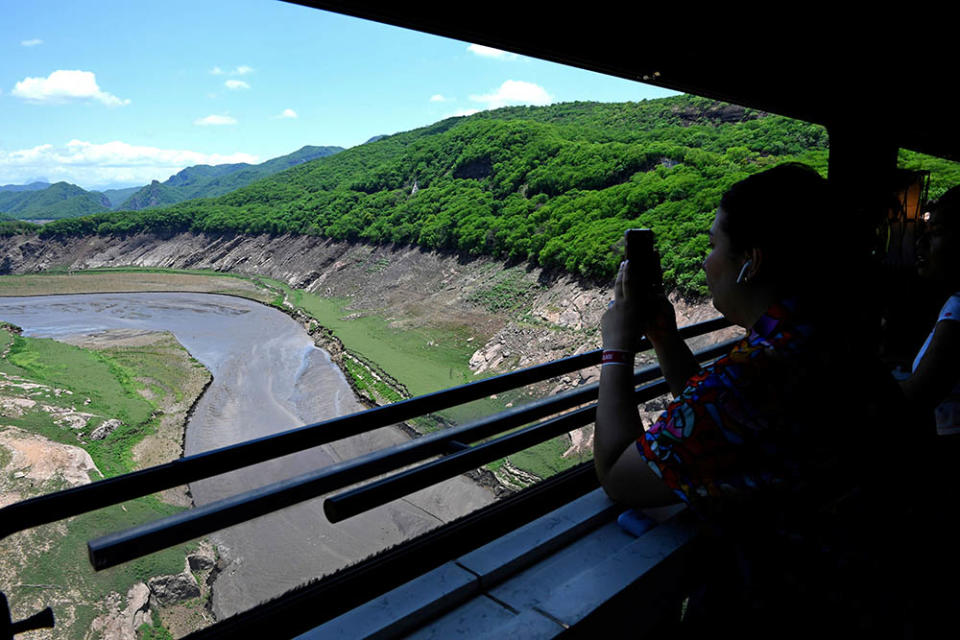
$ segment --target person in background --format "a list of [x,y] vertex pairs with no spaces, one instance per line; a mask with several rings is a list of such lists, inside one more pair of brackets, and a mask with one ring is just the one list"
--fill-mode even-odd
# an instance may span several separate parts
[[[926,534],[931,542],[917,554],[916,561],[946,576],[956,576],[960,571],[960,549],[949,533],[955,529],[954,513],[960,493],[955,476],[960,447],[960,186],[955,186],[930,205],[926,231],[917,242],[917,274],[929,280],[946,300],[931,331],[916,356],[909,377],[899,382],[912,411],[911,419],[916,433],[913,455],[920,461],[918,477],[923,478],[918,507],[914,508],[912,526]],[[918,598],[919,617],[928,621],[931,628],[953,625],[949,617],[960,594],[955,580],[949,579],[937,586],[927,585],[922,598]]]
[[948,191],[930,207],[926,231],[917,242],[917,265],[919,275],[933,281],[946,299],[934,326],[913,362],[911,375],[900,383],[907,401],[917,410],[927,415],[933,414],[938,436],[950,436],[960,434],[960,185]]
[[[711,250],[702,265],[715,308],[748,333],[727,355],[702,369],[677,331],[674,311],[660,287],[641,280],[628,262],[622,264],[615,283],[614,300],[602,319],[603,358],[595,432],[595,466],[602,485],[613,500],[632,506],[658,506],[682,500],[698,515],[714,543],[703,561],[704,586],[692,595],[685,624],[691,636],[723,630],[736,631],[739,637],[785,637],[818,631],[862,633],[899,624],[892,591],[873,578],[885,571],[892,580],[896,562],[878,568],[879,548],[896,536],[889,530],[879,531],[866,503],[847,500],[857,489],[889,475],[881,474],[882,444],[892,437],[900,392],[876,356],[875,333],[844,276],[862,273],[858,242],[842,231],[844,218],[830,208],[836,201],[827,182],[809,167],[790,163],[754,175],[732,186],[722,198],[709,233]],[[633,356],[643,335],[652,343],[674,399],[655,424],[644,430],[633,396]],[[838,627],[824,628],[825,619],[843,618]]]

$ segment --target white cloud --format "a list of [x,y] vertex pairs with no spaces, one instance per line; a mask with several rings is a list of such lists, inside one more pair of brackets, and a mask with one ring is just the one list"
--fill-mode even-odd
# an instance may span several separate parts
[[98,144],[79,140],[72,140],[63,146],[44,144],[32,148],[7,152],[0,148],[0,183],[20,184],[36,176],[43,176],[54,182],[63,180],[88,188],[104,185],[127,184],[133,185],[149,183],[152,179],[163,180],[186,167],[197,164],[252,163],[260,162],[257,156],[245,153],[217,154],[134,145],[119,141]]
[[59,70],[52,72],[47,78],[37,77],[28,77],[16,84],[11,94],[32,102],[61,102],[73,99],[92,99],[112,107],[130,104],[130,99],[121,99],[100,89],[93,72],[76,70]]
[[298,118],[298,114],[292,109],[288,108],[283,110],[280,114],[273,117],[279,119],[294,119]]
[[446,97],[441,94],[435,94],[429,98],[429,102],[446,102],[452,100]]
[[507,80],[493,93],[481,95],[471,95],[470,100],[477,102],[484,103],[486,109],[492,109],[508,105],[526,104],[539,105],[548,105],[554,100],[545,89],[533,83],[523,81]]
[[236,80],[226,80],[225,85],[228,89],[235,90],[246,89],[250,89],[250,85],[244,81]]
[[518,58],[517,54],[508,52],[494,48],[476,44],[472,44],[467,47],[468,51],[482,57],[491,58],[502,60],[514,60]]
[[195,125],[203,126],[218,125],[232,125],[237,124],[237,120],[231,116],[212,114],[194,121]]
[[21,41],[21,45],[27,47],[31,47],[43,44],[43,40],[39,39],[30,39]]
[[213,75],[229,75],[233,76],[240,75],[245,75],[253,72],[255,70],[251,67],[246,65],[240,65],[229,71],[224,71],[220,66],[214,66],[210,72]]

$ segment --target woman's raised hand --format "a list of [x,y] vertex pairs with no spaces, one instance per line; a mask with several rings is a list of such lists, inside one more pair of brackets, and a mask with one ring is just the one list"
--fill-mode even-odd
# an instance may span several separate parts
[[663,290],[659,267],[659,255],[656,255],[657,272],[651,282],[635,282],[632,277],[629,261],[622,262],[615,281],[614,290],[614,299],[600,321],[604,348],[637,352],[641,338],[645,335],[654,343],[677,332],[674,308],[667,298]]

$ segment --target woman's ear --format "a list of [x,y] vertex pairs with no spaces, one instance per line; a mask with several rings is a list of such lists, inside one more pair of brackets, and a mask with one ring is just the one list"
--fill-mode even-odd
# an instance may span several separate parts
[[762,266],[763,258],[762,250],[755,248],[748,251],[744,254],[744,261],[740,271],[736,280],[738,284],[747,283],[755,279]]
[[747,278],[752,280],[755,279],[762,269],[764,260],[763,251],[758,248],[754,248],[749,251],[750,268],[749,266]]

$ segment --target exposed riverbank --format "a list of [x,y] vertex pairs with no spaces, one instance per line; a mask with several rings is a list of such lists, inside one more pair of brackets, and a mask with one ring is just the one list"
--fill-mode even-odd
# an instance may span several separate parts
[[[16,274],[112,267],[195,269],[248,276],[285,289],[287,301],[318,321],[312,329],[333,337],[328,346],[334,359],[341,358],[338,342],[347,356],[338,363],[360,388],[381,386],[377,401],[389,401],[408,393],[415,395],[599,347],[598,323],[610,296],[610,285],[487,258],[473,259],[406,246],[368,246],[300,236],[182,234],[168,235],[138,234],[41,240],[27,236],[0,239],[0,254],[6,256],[0,270]],[[512,467],[541,478],[588,458],[592,450],[592,426],[516,454],[492,466],[506,485],[523,486],[525,480],[510,473]],[[597,369],[561,377],[521,393],[503,394],[444,414],[451,420],[462,421],[540,396],[596,381]],[[716,316],[710,303],[675,299],[680,325]]]
[[[235,297],[149,293],[62,296],[0,299],[0,306],[23,324],[44,335],[59,336],[94,327],[166,327],[214,374],[214,383],[197,404],[188,429],[185,451],[188,455],[360,410],[343,377],[297,322],[277,310]],[[336,526],[325,523],[320,501],[311,501],[213,535],[222,550],[222,570],[216,578],[212,604],[217,616],[229,615],[383,549],[490,502],[494,494],[464,478],[457,478]],[[408,440],[397,428],[386,428],[191,484],[197,504],[206,503]]]

